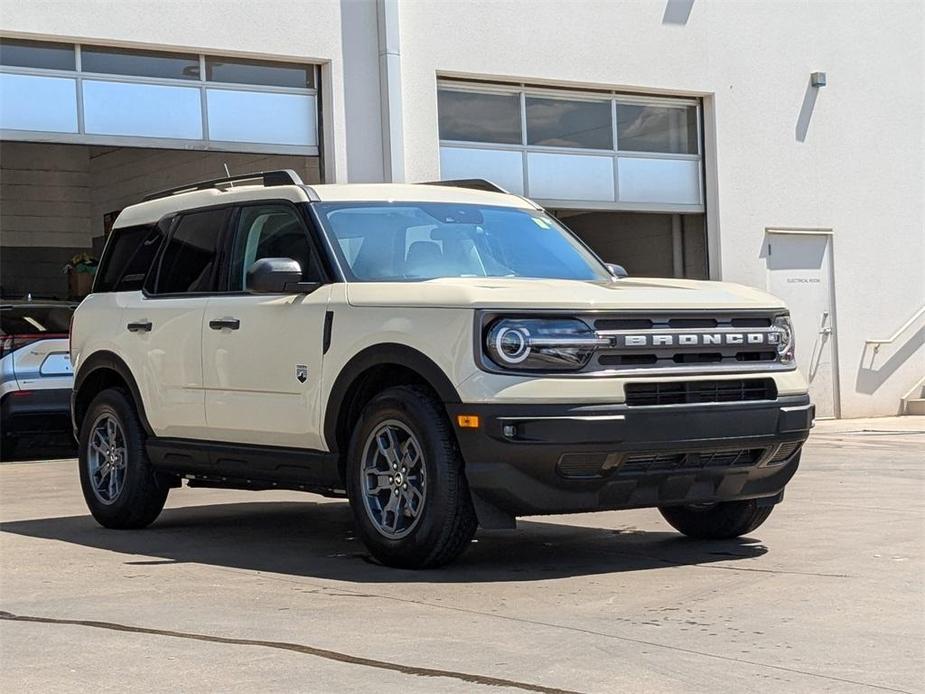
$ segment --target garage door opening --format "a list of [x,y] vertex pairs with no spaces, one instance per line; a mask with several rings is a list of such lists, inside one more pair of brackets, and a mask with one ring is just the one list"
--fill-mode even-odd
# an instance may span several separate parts
[[111,224],[121,209],[140,200],[148,193],[196,181],[225,176],[226,164],[231,175],[263,170],[294,169],[308,184],[321,182],[319,157],[309,156],[60,144],[0,141],[0,295],[4,298],[81,298],[90,279],[77,277],[80,273],[66,269],[74,257],[83,254],[98,259]]
[[633,277],[665,277],[699,279],[709,279],[705,218],[703,214],[681,214],[572,210],[551,210],[551,212],[588,244],[605,262],[621,264]]

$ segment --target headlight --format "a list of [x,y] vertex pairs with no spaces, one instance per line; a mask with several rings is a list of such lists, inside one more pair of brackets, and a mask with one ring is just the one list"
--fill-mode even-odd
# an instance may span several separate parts
[[786,364],[792,363],[795,358],[795,341],[792,323],[789,315],[782,315],[775,318],[772,328],[778,336],[777,348],[777,352],[780,362]]
[[491,324],[485,335],[485,349],[490,359],[500,367],[517,370],[577,371],[587,364],[595,348],[610,344],[609,339],[599,337],[587,324],[575,319],[500,319]]

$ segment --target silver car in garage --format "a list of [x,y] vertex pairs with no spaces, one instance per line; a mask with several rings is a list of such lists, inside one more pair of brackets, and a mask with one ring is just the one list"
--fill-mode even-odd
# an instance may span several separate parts
[[69,330],[71,318],[76,307],[75,303],[50,301],[3,301],[0,305],[0,437],[3,459],[9,458],[22,437],[38,434],[69,431],[70,394],[73,386],[73,376],[69,354]]

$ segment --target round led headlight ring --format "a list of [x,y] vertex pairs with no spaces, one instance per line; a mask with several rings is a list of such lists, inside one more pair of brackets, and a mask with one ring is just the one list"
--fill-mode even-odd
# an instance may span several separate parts
[[496,352],[506,363],[513,364],[518,364],[524,361],[530,355],[529,332],[523,328],[505,327],[496,333],[494,340],[494,345]]
[[783,315],[775,318],[773,324],[773,328],[778,336],[777,353],[781,363],[788,364],[794,362],[795,338],[792,323],[789,315]]

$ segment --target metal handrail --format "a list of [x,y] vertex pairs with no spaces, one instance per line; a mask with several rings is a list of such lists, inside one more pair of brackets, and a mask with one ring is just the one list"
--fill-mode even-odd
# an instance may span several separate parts
[[921,393],[923,388],[925,385],[925,376],[922,376],[916,384],[903,395],[901,399],[903,403],[907,402],[908,400],[913,399],[913,395],[917,393]]
[[902,333],[910,327],[925,311],[925,305],[924,305],[918,309],[915,314],[904,323],[893,335],[888,338],[882,339],[869,339],[865,341],[865,345],[873,344],[875,354],[883,344],[890,344],[896,341]]

